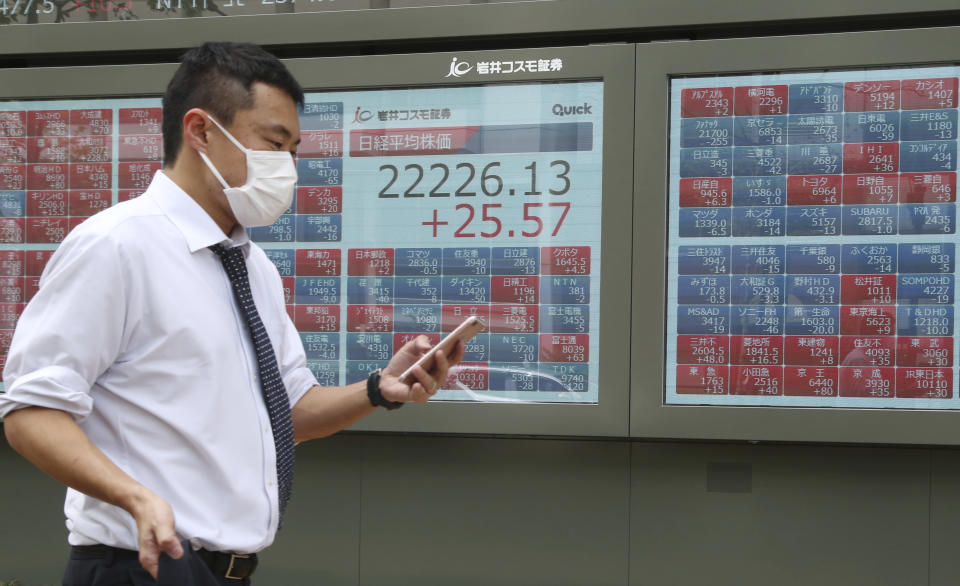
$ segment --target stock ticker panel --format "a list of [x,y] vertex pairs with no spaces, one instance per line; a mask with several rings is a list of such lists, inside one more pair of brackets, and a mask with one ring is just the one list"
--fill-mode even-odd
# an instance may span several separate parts
[[949,409],[960,408],[957,392],[955,304],[958,68],[949,67],[672,79],[671,106],[667,402],[694,404]]
[[[602,82],[576,82],[309,94],[300,118],[302,143],[297,154],[298,184],[293,205],[273,226],[249,229],[250,238],[264,248],[282,276],[289,313],[301,335],[310,367],[325,386],[355,382],[383,365],[407,339],[425,333],[434,343],[469,315],[481,316],[488,328],[468,344],[466,357],[437,398],[466,401],[597,402],[602,136]],[[5,358],[17,317],[36,290],[45,262],[71,229],[95,212],[141,194],[162,164],[161,108],[158,99],[5,102],[0,107],[0,350]]]

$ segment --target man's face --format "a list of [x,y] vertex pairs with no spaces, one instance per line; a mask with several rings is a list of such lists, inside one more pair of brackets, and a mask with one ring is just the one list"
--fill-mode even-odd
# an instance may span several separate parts
[[[231,125],[225,127],[242,145],[251,150],[265,150],[288,151],[295,155],[300,141],[300,132],[297,108],[292,98],[282,90],[257,81],[252,87],[253,99],[253,108],[237,110]],[[208,155],[229,185],[234,187],[243,185],[246,181],[247,168],[245,154],[234,145],[212,122],[210,126]]]

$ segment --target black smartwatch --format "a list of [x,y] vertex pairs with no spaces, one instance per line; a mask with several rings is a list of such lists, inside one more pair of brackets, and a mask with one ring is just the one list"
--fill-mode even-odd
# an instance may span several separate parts
[[367,380],[367,396],[372,406],[376,407],[381,406],[388,410],[393,410],[398,409],[403,406],[402,402],[389,401],[384,398],[381,393],[380,387],[381,369],[378,369],[370,373]]

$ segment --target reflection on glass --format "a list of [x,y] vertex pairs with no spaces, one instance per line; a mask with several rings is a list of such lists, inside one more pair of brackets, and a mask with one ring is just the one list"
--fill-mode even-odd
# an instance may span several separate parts
[[75,22],[117,21],[288,13],[306,13],[351,10],[367,10],[494,3],[507,2],[511,0],[299,0],[244,0],[0,0],[0,25]]

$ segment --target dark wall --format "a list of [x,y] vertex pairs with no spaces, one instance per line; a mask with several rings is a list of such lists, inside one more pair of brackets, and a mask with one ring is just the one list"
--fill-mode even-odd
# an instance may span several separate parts
[[[473,585],[770,586],[872,586],[955,585],[960,563],[954,552],[960,513],[960,451],[916,448],[725,444],[478,438],[349,434],[312,442],[298,448],[296,493],[276,543],[263,554],[257,585]],[[25,585],[58,584],[66,554],[61,486],[37,472],[2,442],[0,456],[3,533],[0,539],[0,581],[18,579]]]

